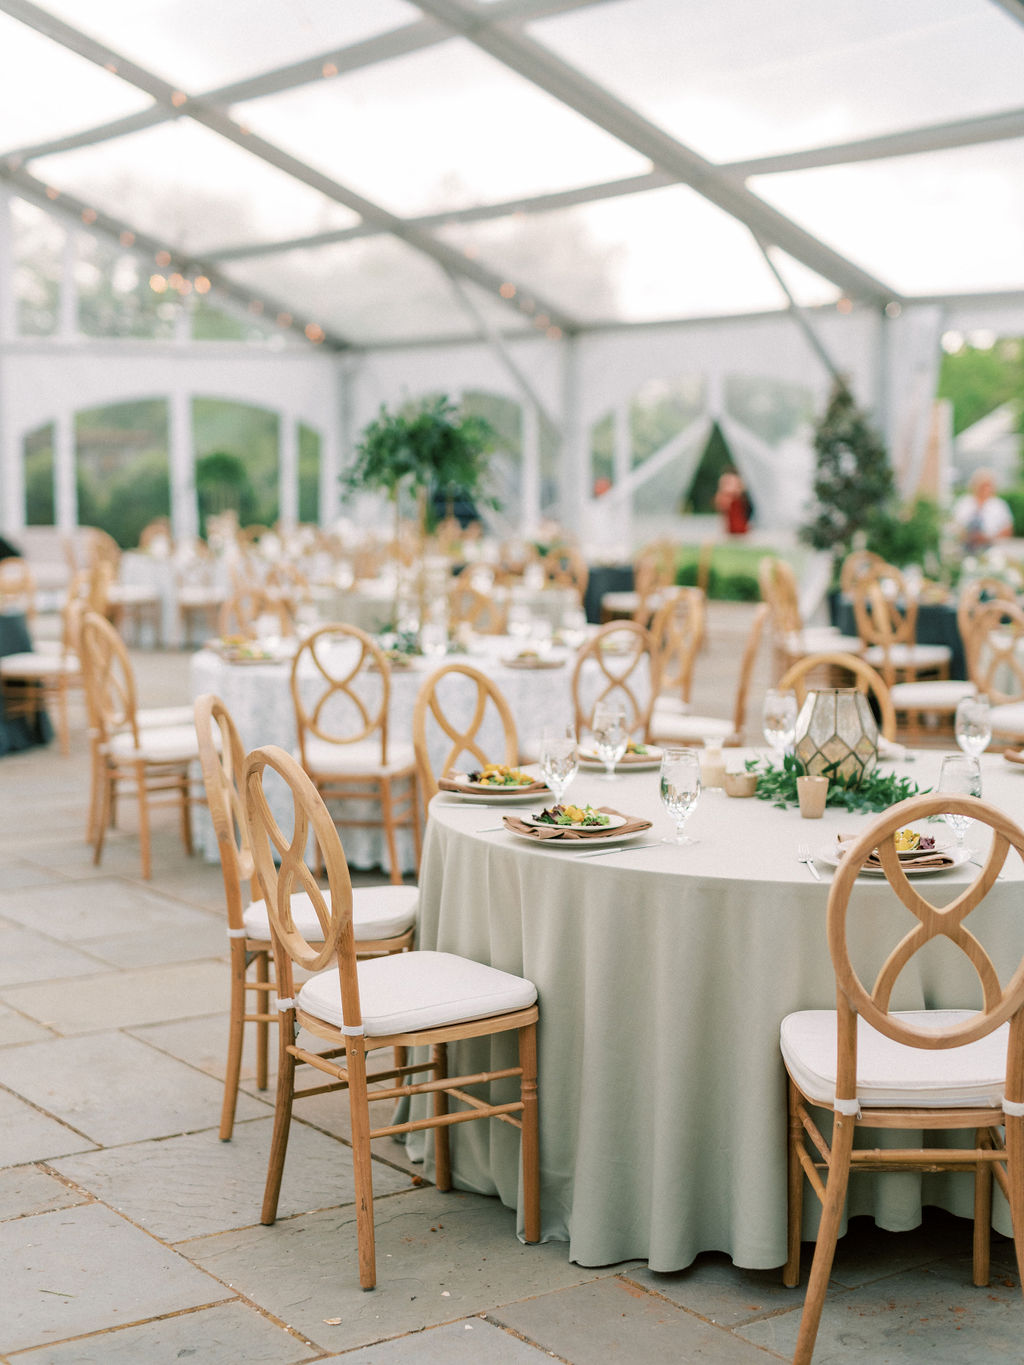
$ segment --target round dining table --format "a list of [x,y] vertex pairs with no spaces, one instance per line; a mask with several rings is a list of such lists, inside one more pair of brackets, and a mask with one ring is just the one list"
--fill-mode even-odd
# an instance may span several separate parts
[[[601,772],[580,770],[569,791],[570,800],[649,819],[652,827],[625,844],[539,843],[507,831],[502,810],[482,809],[443,792],[430,805],[420,882],[419,947],[457,953],[527,977],[538,986],[543,1236],[568,1241],[571,1260],[594,1267],[642,1257],[658,1272],[684,1268],[702,1251],[726,1252],[741,1267],[780,1266],[786,1255],[786,1093],[778,1030],[784,1015],[804,1008],[835,1008],[835,985],[826,939],[826,907],[837,836],[859,832],[875,817],[828,808],[822,820],[803,820],[797,810],[706,789],[685,829],[693,843],[661,843],[674,827],[660,807],[658,771],[629,771],[607,780]],[[974,1203],[969,1176],[855,1175],[848,1207],[895,1231],[915,1227],[927,1202],[970,1218]],[[451,1132],[456,1183],[521,1208],[517,1133],[503,1125],[466,1124]],[[978,1004],[977,978],[963,956],[945,942],[913,960],[899,980],[893,1008]],[[882,956],[913,922],[882,878],[857,879],[853,937],[862,950]],[[1024,957],[1021,864],[1015,857],[972,920],[991,929],[1001,972]],[[983,759],[984,797],[1013,815],[1024,812],[1024,767],[987,754]],[[948,904],[979,869],[967,863],[914,882],[934,904]],[[926,789],[937,781],[940,752],[920,751],[887,766]],[[500,1041],[476,1044],[482,1064],[508,1064]],[[813,1197],[805,1201],[805,1236],[814,1237],[818,1211]],[[994,1222],[1008,1234],[1005,1204],[996,1193]],[[965,840],[979,851],[989,832],[974,825]],[[808,844],[819,879],[797,857]],[[925,831],[952,842],[952,833],[940,822]],[[728,766],[739,767],[744,751],[733,751]]]
[[[511,708],[522,753],[537,753],[543,723],[569,722],[573,714],[570,691],[572,656],[568,650],[556,647],[542,660],[519,660],[520,642],[504,636],[477,636],[467,653],[438,658],[414,657],[405,668],[393,668],[390,674],[389,745],[412,745],[412,712],[418,691],[429,675],[447,663],[463,663],[476,668],[496,683]],[[246,749],[273,743],[291,753],[297,750],[297,735],[291,687],[292,658],[232,662],[210,647],[195,652],[190,664],[192,698],[208,692],[219,696],[230,711]],[[351,867],[389,869],[382,831],[345,824],[343,806],[339,817],[345,853]],[[463,729],[472,717],[476,698],[475,685],[458,678],[446,692],[454,722]],[[489,707],[479,738],[484,753],[498,757],[504,754],[504,737],[496,711]],[[217,842],[204,809],[199,807],[195,824],[196,843],[212,862],[218,858]],[[397,843],[403,874],[416,871],[412,833],[399,829]],[[437,729],[428,730],[428,744],[436,770],[442,762],[450,741]],[[311,665],[300,679],[306,701],[310,703],[324,682]],[[286,819],[284,792],[271,791],[270,800],[276,817]],[[379,675],[368,676],[364,695],[369,705],[379,696]],[[366,814],[349,808],[350,816]]]

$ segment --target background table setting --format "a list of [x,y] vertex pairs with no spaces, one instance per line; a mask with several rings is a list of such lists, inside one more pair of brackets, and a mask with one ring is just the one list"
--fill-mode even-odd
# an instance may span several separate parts
[[[701,1250],[722,1250],[741,1266],[768,1269],[785,1260],[786,1108],[778,1024],[793,1009],[834,1007],[834,981],[825,936],[825,907],[840,835],[855,835],[875,816],[829,807],[817,821],[759,799],[732,799],[719,789],[704,790],[684,826],[689,843],[673,844],[673,822],[659,799],[659,772],[622,770],[610,781],[594,769],[580,769],[564,801],[613,810],[651,825],[620,842],[539,840],[516,835],[499,813],[442,793],[431,803],[420,882],[419,946],[460,953],[531,978],[539,989],[542,1204],[545,1237],[569,1240],[571,1259],[591,1266],[639,1256],[662,1272],[685,1267]],[[870,1213],[886,1228],[916,1227],[923,1201],[971,1216],[972,1190],[945,1177],[888,1182],[861,1175],[852,1187],[850,1213]],[[466,1129],[453,1134],[457,1183],[518,1203],[518,1163],[515,1136],[477,1134]],[[900,979],[899,1008],[974,1003],[974,972],[951,953],[918,960]],[[979,915],[995,916],[1007,964],[1024,954],[1020,866],[1008,863]],[[884,877],[860,878],[855,933],[872,952],[900,915]],[[981,759],[984,798],[1012,812],[1024,802],[1024,767],[987,754]],[[963,858],[982,854],[967,830],[966,853],[914,883],[937,905],[953,900],[976,872]],[[909,750],[891,769],[925,789],[937,784],[941,753]],[[939,823],[919,832],[955,847],[952,833]],[[732,751],[728,766],[740,768],[750,752]],[[517,808],[536,814],[544,802]]]

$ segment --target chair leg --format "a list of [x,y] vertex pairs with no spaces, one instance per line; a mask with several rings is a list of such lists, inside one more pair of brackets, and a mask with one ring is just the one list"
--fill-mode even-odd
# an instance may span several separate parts
[[814,1348],[830,1274],[847,1191],[855,1122],[852,1118],[835,1113],[833,1119],[833,1129],[826,1194],[794,1357],[792,1365],[811,1365]]
[[783,1284],[787,1287],[794,1287],[799,1284],[804,1182],[804,1174],[798,1155],[803,1139],[803,1129],[799,1111],[800,1097],[793,1080],[787,1077],[788,1095],[788,1147],[787,1166],[788,1184],[787,1207],[787,1259],[783,1272]]
[[288,1050],[287,1041],[293,1034],[293,1011],[280,1016],[280,1040],[274,1122],[261,1217],[261,1222],[266,1225],[273,1224],[276,1219],[282,1178],[289,1137],[294,1094],[294,1077],[296,1062],[293,1054]]
[[100,808],[94,836],[94,865],[99,865],[101,861],[106,830],[111,816],[113,805],[115,776],[104,764],[100,778]]
[[521,1154],[523,1178],[524,1218],[524,1234],[527,1244],[540,1241],[540,1180],[536,1024],[531,1024],[519,1030],[519,1062],[522,1069],[521,1084],[521,1096],[523,1103],[521,1138]]
[[191,821],[190,782],[187,768],[181,776],[180,801],[180,812],[182,841],[187,854],[192,857],[193,847]]
[[367,1095],[366,1052],[364,1038],[347,1040],[346,1057],[349,1084],[350,1124],[356,1204],[358,1256],[360,1285],[365,1290],[373,1289],[376,1283],[374,1215],[373,1211],[372,1160],[369,1135],[370,1129],[369,1105]]
[[142,761],[135,763],[135,768],[139,814],[139,829],[142,879],[150,880],[152,875],[151,858],[151,843],[147,787],[146,782],[145,765]]
[[[975,1173],[973,1245],[973,1283],[979,1287],[988,1286],[990,1278],[991,1213],[992,1201],[992,1165],[987,1162],[980,1162]],[[987,1149],[992,1145],[986,1128],[975,1131],[975,1147]]]
[[240,1075],[244,1030],[244,1021],[246,997],[246,975],[245,948],[243,940],[231,940],[231,978],[229,1034],[225,1078],[219,1134],[220,1141],[228,1141],[232,1138]]
[[419,801],[419,790],[416,776],[412,775],[409,779],[410,787],[410,808],[412,823],[416,876],[419,875],[422,847],[422,834],[420,822]]
[[68,691],[66,679],[61,679],[57,685],[56,692],[57,725],[60,749],[63,756],[67,758],[70,754],[70,734],[68,708]]
[[[448,1125],[442,1125],[434,1129],[435,1143],[435,1183],[437,1190],[450,1191],[452,1187],[449,1132]],[[431,1046],[431,1058],[433,1079],[439,1080],[448,1078],[447,1044],[442,1043]],[[443,1090],[438,1090],[433,1093],[433,1113],[435,1118],[448,1114],[448,1093]]]
[[[268,1062],[269,1024],[265,1019],[257,1022],[257,1085],[259,1090],[266,1090],[268,1083]],[[255,964],[256,982],[262,985],[269,982],[270,976],[269,968],[270,960],[269,954],[265,951],[257,954]],[[258,999],[257,1013],[265,1015],[270,1013],[270,992],[263,990],[256,991]]]
[[402,878],[401,866],[398,858],[392,800],[391,783],[385,779],[380,784],[380,799],[382,814],[382,823],[384,828],[390,865],[390,880],[392,884],[402,884]]
[[1005,1140],[1007,1152],[1006,1168],[1009,1190],[1009,1202],[1020,1285],[1024,1294],[1024,1118],[1005,1115]]

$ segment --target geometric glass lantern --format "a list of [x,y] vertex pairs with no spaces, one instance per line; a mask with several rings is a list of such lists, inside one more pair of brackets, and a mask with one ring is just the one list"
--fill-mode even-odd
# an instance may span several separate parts
[[797,719],[794,740],[795,753],[808,774],[826,776],[845,787],[856,787],[877,763],[878,729],[866,695],[853,688],[811,690],[807,695]]

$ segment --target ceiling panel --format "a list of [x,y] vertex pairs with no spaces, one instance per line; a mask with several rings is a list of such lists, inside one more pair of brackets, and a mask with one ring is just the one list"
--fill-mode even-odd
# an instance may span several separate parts
[[766,6],[745,0],[715,0],[715,4],[667,3],[662,0],[620,0],[531,24],[527,31],[683,142],[713,161],[729,161],[865,137],[908,127],[996,112],[1023,104],[1024,29],[990,0],[826,0],[791,0]]
[[0,12],[0,152],[34,144],[99,121],[110,120],[149,108],[151,99],[108,72],[69,51]]
[[466,42],[455,41],[313,85],[236,106],[234,115],[259,133],[397,214],[404,216],[549,191],[598,180],[634,174],[650,168],[646,160]]
[[1024,139],[858,165],[841,166],[755,178],[751,188],[869,270],[881,272],[903,294],[953,293],[1024,287]]
[[89,203],[165,239],[169,244],[197,254],[221,244],[286,237],[353,225],[359,219],[348,210],[188,119],[181,120],[82,149],[37,159],[31,164],[34,173],[56,187],[74,192]]
[[273,0],[128,0],[47,0],[46,8],[108,46],[192,94],[246,77],[263,70],[275,68],[422,18],[418,8],[399,0]]

